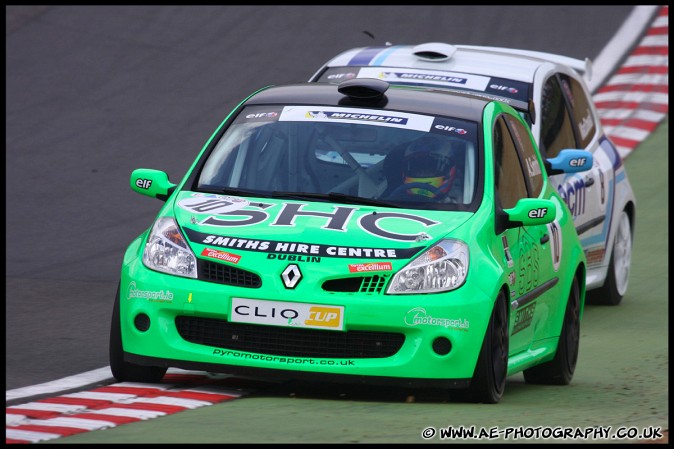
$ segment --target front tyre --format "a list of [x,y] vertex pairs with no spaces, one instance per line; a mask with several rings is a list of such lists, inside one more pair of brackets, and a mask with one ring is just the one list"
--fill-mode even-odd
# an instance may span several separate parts
[[112,316],[111,325],[109,347],[109,360],[112,373],[116,380],[120,382],[128,381],[133,382],[155,383],[160,382],[167,370],[165,367],[144,366],[134,364],[124,361],[124,354],[122,342],[120,318],[120,286],[118,285]]
[[470,386],[467,390],[455,392],[457,398],[470,402],[478,402],[494,404],[499,402],[504,392],[507,373],[509,341],[506,298],[502,290],[498,295],[487,329]]
[[624,210],[619,217],[617,230],[605,282],[602,287],[587,292],[588,303],[599,305],[609,305],[614,306],[619,304],[627,290],[631,264],[632,242],[632,232],[630,218]]
[[565,385],[569,384],[573,376],[575,369],[579,350],[580,328],[580,288],[578,279],[576,275],[573,280],[568,300],[561,332],[557,349],[554,359],[550,361],[525,370],[523,372],[525,381],[530,384]]

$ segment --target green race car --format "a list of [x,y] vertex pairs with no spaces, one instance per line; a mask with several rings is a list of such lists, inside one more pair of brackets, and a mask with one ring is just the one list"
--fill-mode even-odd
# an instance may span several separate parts
[[528,127],[515,109],[530,104],[504,104],[487,98],[431,89],[394,86],[378,79],[354,79],[338,84],[301,84],[263,88],[242,101],[213,134],[179,185],[171,182],[164,171],[135,169],[130,180],[132,190],[165,202],[152,226],[129,245],[124,257],[118,294],[115,300],[110,337],[110,365],[118,381],[158,382],[170,367],[283,379],[324,379],[329,381],[448,388],[470,401],[496,403],[502,397],[507,376],[521,371],[529,383],[568,384],[574,374],[585,291],[586,260],[568,208],[549,184],[548,175],[584,171],[593,166],[591,152],[567,148],[554,159],[542,160]]

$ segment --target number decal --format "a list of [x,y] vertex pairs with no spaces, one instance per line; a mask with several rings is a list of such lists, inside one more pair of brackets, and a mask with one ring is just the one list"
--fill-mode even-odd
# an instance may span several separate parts
[[550,236],[550,241],[552,261],[554,270],[556,273],[559,269],[561,260],[562,241],[562,235],[561,230],[556,219],[555,221],[547,225]]
[[522,233],[519,238],[519,251],[518,264],[519,268],[518,283],[518,294],[522,295],[538,286],[539,284],[539,245],[534,242],[527,233]]

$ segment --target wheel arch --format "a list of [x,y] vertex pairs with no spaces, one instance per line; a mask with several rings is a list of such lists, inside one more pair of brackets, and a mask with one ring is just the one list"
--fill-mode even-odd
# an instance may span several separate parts
[[636,219],[636,204],[632,201],[627,202],[623,210],[627,213],[630,221],[630,231],[631,229],[632,238],[634,238],[634,234]]

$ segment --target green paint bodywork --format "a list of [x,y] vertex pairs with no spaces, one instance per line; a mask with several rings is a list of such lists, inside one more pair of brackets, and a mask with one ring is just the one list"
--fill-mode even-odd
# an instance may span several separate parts
[[[509,211],[513,220],[525,223],[496,234],[493,163],[491,150],[484,152],[485,186],[481,204],[475,213],[394,209],[320,202],[251,198],[247,209],[256,210],[255,201],[263,201],[272,205],[264,210],[268,217],[256,225],[223,227],[196,224],[207,218],[210,214],[196,214],[178,206],[178,202],[190,197],[191,192],[181,191],[196,161],[162,207],[158,216],[174,216],[185,236],[187,229],[214,236],[226,236],[260,243],[267,241],[323,245],[329,247],[394,248],[427,248],[443,238],[457,239],[468,244],[470,260],[465,284],[455,290],[433,294],[385,294],[386,289],[379,292],[328,292],[321,287],[325,281],[359,275],[348,270],[350,265],[377,262],[371,258],[326,257],[297,259],[270,258],[271,253],[239,247],[215,247],[241,257],[235,267],[260,275],[262,288],[235,287],[156,272],[142,265],[142,256],[148,231],[134,240],[125,253],[121,272],[120,309],[123,348],[126,353],[155,358],[205,363],[226,372],[229,365],[280,370],[367,376],[425,379],[468,379],[472,377],[495,299],[500,291],[504,291],[510,303],[508,310],[510,336],[509,375],[551,359],[556,351],[567,299],[574,275],[584,283],[585,258],[566,205],[550,187],[546,177],[542,195]],[[274,356],[222,349],[187,342],[176,332],[176,316],[194,316],[229,320],[233,298],[343,307],[344,332],[356,330],[402,333],[406,340],[396,355],[384,358],[328,359]],[[425,217],[438,223],[428,228],[417,222],[392,218],[381,220],[381,226],[399,233],[413,235],[424,232],[431,237],[427,240],[407,242],[386,240],[364,231],[357,221],[362,217],[387,211]],[[326,217],[299,216],[292,226],[271,226],[285,203],[305,205],[303,210],[327,214],[341,206],[355,209],[344,231],[325,229]],[[156,173],[142,171],[134,174],[130,185],[135,191],[152,196],[169,193],[174,185]],[[493,102],[484,109],[484,145],[491,149],[491,129],[497,115],[507,113],[519,117],[509,106]],[[552,220],[560,230],[561,252],[557,270],[553,269],[552,242],[542,243]],[[297,263],[304,277],[293,290],[283,287],[281,274],[289,263]],[[391,263],[391,270],[370,272],[390,278],[411,259],[381,259]],[[433,349],[433,341],[442,336],[451,342],[451,352],[440,356]],[[552,287],[531,301],[524,302],[523,298],[550,279]],[[149,329],[141,333],[134,325],[135,316],[142,313],[149,317]],[[157,180],[150,189],[140,189],[134,180],[151,177]],[[198,259],[204,249],[214,246],[187,240]],[[545,217],[537,217],[528,211],[547,207],[550,213]],[[513,264],[509,267],[504,245],[505,237]],[[581,306],[585,294],[582,286]]]

